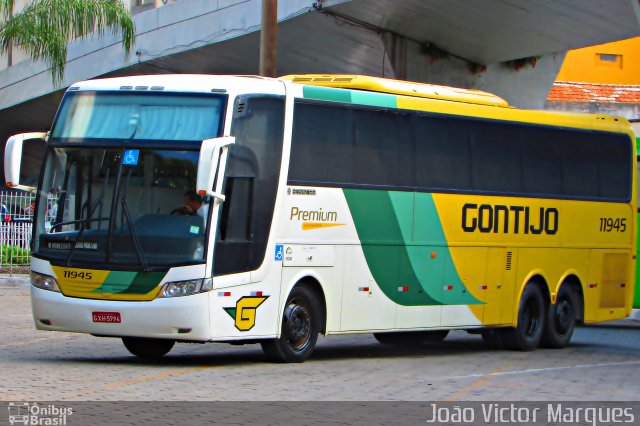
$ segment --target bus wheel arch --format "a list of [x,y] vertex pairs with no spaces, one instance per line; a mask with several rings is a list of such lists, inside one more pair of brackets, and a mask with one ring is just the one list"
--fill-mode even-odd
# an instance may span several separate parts
[[547,314],[547,307],[550,301],[550,296],[546,280],[540,275],[534,275],[528,279],[519,296],[517,320],[515,327],[506,328],[501,330],[500,339],[506,348],[515,350],[530,351],[536,348],[540,343],[544,330],[544,326]]
[[307,276],[297,281],[293,288],[300,287],[304,287],[308,288],[315,294],[318,305],[319,314],[321,315],[319,325],[319,332],[322,334],[326,334],[327,308],[325,294],[322,286],[317,278],[311,276]]
[[303,362],[311,355],[315,348],[318,335],[326,330],[326,304],[321,286],[317,280],[307,277],[297,282],[289,292],[282,312],[282,321],[280,333],[280,337],[260,342],[263,349],[268,359],[277,362]]
[[577,307],[577,320],[580,322],[584,322],[584,294],[582,280],[576,275],[572,273],[568,275],[563,279],[560,289],[562,289],[562,286],[568,286],[574,293],[576,297]]
[[551,303],[551,293],[549,288],[548,281],[542,271],[532,271],[532,272],[523,283],[520,293],[516,302],[522,299],[522,295],[528,285],[534,285],[538,286],[541,292],[544,299],[545,303]]
[[543,346],[557,349],[565,347],[569,344],[577,322],[582,320],[583,316],[583,303],[582,287],[576,275],[570,275],[564,279],[559,289],[555,298],[555,303],[548,305],[547,314],[545,322],[544,331],[541,342]]

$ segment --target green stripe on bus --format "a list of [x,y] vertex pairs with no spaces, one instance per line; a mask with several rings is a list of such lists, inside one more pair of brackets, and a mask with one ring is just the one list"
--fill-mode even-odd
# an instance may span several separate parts
[[351,96],[352,102],[356,104],[360,104],[372,106],[376,106],[392,108],[397,108],[397,96],[388,94],[378,93],[359,91],[353,91]]
[[330,88],[314,86],[303,86],[303,94],[304,98],[309,99],[313,99],[318,100],[340,102],[347,103],[351,103],[351,91],[342,89]]
[[[420,194],[408,192],[392,192],[384,191],[343,189],[344,193],[349,206],[368,266],[377,284],[386,296],[402,306],[446,305],[462,305],[482,303],[470,294],[459,277],[449,250],[445,245],[446,241],[431,194]],[[431,245],[415,243],[416,230],[429,238]],[[443,286],[445,282],[454,287],[455,291],[444,291]],[[437,255],[435,259],[430,256],[434,251]],[[421,212],[414,220],[414,212]],[[421,208],[413,208],[417,203]],[[371,213],[372,208],[376,210],[375,214]]]
[[303,95],[305,99],[311,99],[347,103],[393,108],[397,108],[397,96],[389,94],[368,92],[364,91],[355,91],[343,89],[313,86],[303,86]]
[[144,294],[148,293],[154,289],[162,280],[166,274],[165,272],[139,272],[131,284],[124,293],[129,294]]
[[136,272],[114,271],[110,271],[102,285],[94,290],[92,292],[101,293],[121,293],[125,291],[130,285],[133,281],[137,273]]
[[167,273],[163,272],[141,272],[115,271],[111,271],[102,285],[93,291],[97,293],[126,294],[146,294],[153,290],[161,281]]

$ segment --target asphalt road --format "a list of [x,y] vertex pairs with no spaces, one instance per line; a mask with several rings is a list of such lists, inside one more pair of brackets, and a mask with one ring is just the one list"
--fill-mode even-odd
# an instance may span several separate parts
[[235,346],[223,344],[178,344],[162,362],[142,362],[129,354],[118,339],[98,338],[86,335],[37,331],[32,324],[28,286],[4,280],[0,281],[0,400],[7,401],[257,401],[507,401],[511,400],[528,401],[568,400],[585,401],[632,401],[640,399],[640,323],[629,320],[577,329],[570,348],[559,350],[541,349],[528,353],[489,349],[483,345],[479,336],[455,330],[443,343],[417,348],[392,347],[377,343],[370,334],[321,338],[313,358],[302,364],[274,364],[265,362],[259,345]]

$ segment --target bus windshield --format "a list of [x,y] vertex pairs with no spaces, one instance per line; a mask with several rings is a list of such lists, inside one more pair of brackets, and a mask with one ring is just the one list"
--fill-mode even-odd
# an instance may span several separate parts
[[37,256],[69,266],[90,264],[137,268],[162,267],[205,262],[204,252],[208,223],[208,200],[202,200],[194,193],[200,144],[203,139],[220,136],[226,97],[218,94],[186,94],[144,91],[121,91],[116,92],[80,91],[66,94],[49,139],[35,229],[34,249]]
[[[38,209],[39,220],[36,226],[35,252],[41,257],[70,265],[75,262],[144,267],[197,263],[204,262],[204,250],[208,219],[208,203],[189,191],[194,188],[197,170],[198,152],[185,150],[53,147],[47,155],[43,188],[47,188],[40,197]],[[187,211],[185,207],[189,202],[193,207]],[[197,203],[191,202],[190,197],[196,199]]]

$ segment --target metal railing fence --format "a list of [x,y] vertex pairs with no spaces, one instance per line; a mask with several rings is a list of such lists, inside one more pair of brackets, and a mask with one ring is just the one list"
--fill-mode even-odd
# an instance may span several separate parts
[[35,199],[35,195],[30,193],[9,191],[0,191],[0,271],[8,272],[27,272],[31,257],[30,246]]

